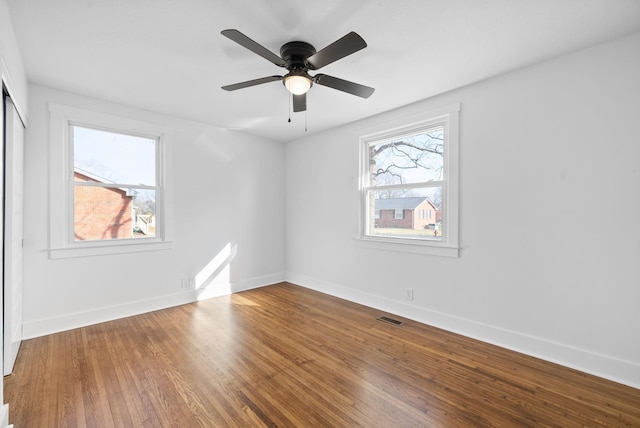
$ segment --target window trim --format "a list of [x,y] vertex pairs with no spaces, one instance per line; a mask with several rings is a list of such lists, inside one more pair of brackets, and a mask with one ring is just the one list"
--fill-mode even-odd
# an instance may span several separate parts
[[[358,137],[358,162],[359,166],[358,183],[358,214],[356,244],[365,247],[422,254],[455,257],[459,256],[458,230],[459,225],[459,120],[460,104],[456,103],[437,109],[430,110],[382,124],[363,130]],[[442,224],[447,229],[442,240],[437,241],[366,235],[367,217],[365,198],[369,180],[368,175],[368,148],[370,143],[376,140],[403,136],[437,123],[444,124],[447,137],[445,149],[443,187],[443,209]]]
[[[170,249],[173,245],[172,193],[171,191],[172,175],[171,164],[166,160],[171,159],[173,130],[162,126],[122,117],[57,104],[49,103],[50,125],[49,190],[49,257],[53,259],[62,258],[126,253]],[[158,236],[140,239],[125,239],[98,241],[72,241],[74,227],[72,199],[69,189],[73,189],[73,183],[68,182],[73,179],[73,162],[70,133],[73,126],[82,126],[130,135],[137,135],[157,140],[156,158],[158,186],[160,193],[157,197],[156,208],[162,215],[158,217]]]

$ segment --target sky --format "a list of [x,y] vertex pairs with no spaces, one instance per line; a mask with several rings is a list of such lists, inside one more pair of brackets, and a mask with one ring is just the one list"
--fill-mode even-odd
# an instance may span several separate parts
[[157,141],[153,139],[116,133],[77,126],[73,126],[73,143],[74,167],[78,168],[114,182],[121,184],[138,185],[142,184],[152,186],[156,184],[155,170]]

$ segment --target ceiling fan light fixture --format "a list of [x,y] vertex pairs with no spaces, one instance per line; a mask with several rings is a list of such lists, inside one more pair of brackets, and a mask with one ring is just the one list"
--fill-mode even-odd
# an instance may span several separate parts
[[306,94],[314,84],[334,89],[363,98],[367,98],[374,93],[374,88],[369,87],[328,75],[322,74],[309,75],[307,71],[316,70],[350,55],[366,47],[366,42],[355,32],[351,32],[322,49],[318,51],[309,43],[301,41],[291,41],[284,44],[280,49],[280,55],[276,54],[235,29],[222,30],[221,34],[226,37],[275,65],[286,69],[288,73],[284,75],[273,75],[221,87],[225,91],[233,91],[275,81],[281,81],[288,91],[292,94],[293,112],[306,111]]
[[290,93],[296,95],[300,95],[304,94],[311,88],[312,84],[312,80],[308,77],[303,75],[295,74],[289,74],[284,77],[284,85]]

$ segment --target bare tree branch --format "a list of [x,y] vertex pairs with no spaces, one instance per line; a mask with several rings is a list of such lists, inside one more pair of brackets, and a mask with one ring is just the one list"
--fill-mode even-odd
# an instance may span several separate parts
[[[409,169],[422,168],[427,170],[440,171],[443,167],[434,168],[421,162],[424,157],[434,154],[443,156],[443,143],[437,143],[430,145],[420,145],[402,140],[400,141],[395,141],[377,146],[372,146],[370,156],[372,177],[375,178],[379,176],[388,174],[394,177],[398,177],[402,184],[402,177],[392,171],[395,169]],[[394,162],[390,164],[385,168],[380,168],[376,169],[376,157],[387,150],[407,160],[410,165],[399,165]],[[429,139],[443,141],[443,137],[437,136],[429,136]]]
[[[399,146],[405,146],[410,147],[419,151],[431,153],[441,155],[443,155],[443,144],[434,144],[434,147],[427,147],[421,146],[411,143],[404,141],[397,141],[378,146],[376,146],[372,154],[373,156],[377,155],[382,152],[391,148],[396,148]],[[442,141],[442,138],[431,138],[433,139],[437,139]]]

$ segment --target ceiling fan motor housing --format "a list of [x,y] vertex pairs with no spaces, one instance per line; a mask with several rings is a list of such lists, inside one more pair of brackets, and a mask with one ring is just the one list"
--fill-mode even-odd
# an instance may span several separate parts
[[307,71],[309,68],[305,60],[316,53],[315,48],[309,43],[298,41],[293,41],[285,44],[281,47],[280,52],[281,57],[287,64],[287,69],[290,71],[302,70]]
[[[312,86],[313,80],[307,73],[309,67],[306,61],[308,58],[316,53],[315,48],[309,43],[298,41],[292,41],[283,45],[280,50],[280,57],[286,62],[289,73],[283,77],[283,84],[290,91],[295,94],[300,94],[304,93]],[[300,92],[291,91],[293,90],[288,86],[290,78],[299,79],[301,78],[293,76],[300,76],[304,78],[304,89],[300,88]]]

